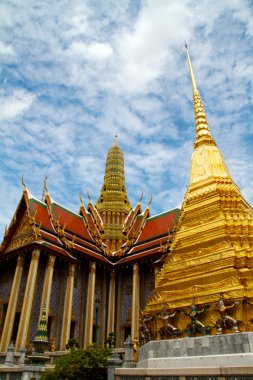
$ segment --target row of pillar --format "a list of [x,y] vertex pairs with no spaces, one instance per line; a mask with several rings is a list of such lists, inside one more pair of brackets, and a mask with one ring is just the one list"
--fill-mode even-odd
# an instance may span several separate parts
[[[37,276],[40,254],[40,250],[34,250],[32,253],[20,318],[15,347],[15,351],[19,351],[21,347],[25,347],[27,343],[33,303],[35,293]],[[10,343],[18,299],[24,265],[24,256],[19,254],[18,258],[11,291],[0,344],[0,352],[5,352]],[[60,350],[65,350],[65,346],[68,341],[70,333],[73,295],[75,264],[69,263],[65,295],[60,344]],[[95,294],[96,262],[90,263],[89,271],[85,327],[85,332],[84,347],[92,342]],[[40,308],[40,315],[41,317],[43,307],[46,306],[46,312],[48,317],[51,295],[55,256],[49,254],[46,268]],[[133,286],[132,309],[132,330],[131,334],[133,340],[138,337],[139,293],[139,271],[138,264],[134,264],[133,269]],[[114,331],[115,321],[115,272],[113,269],[110,274],[108,314],[107,332],[107,336]],[[105,311],[106,310],[102,310],[102,315]]]

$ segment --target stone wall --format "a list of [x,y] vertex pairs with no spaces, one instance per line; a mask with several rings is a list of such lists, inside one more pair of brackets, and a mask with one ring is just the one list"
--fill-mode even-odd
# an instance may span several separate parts
[[185,368],[189,367],[224,366],[233,366],[235,363],[239,366],[250,366],[253,368],[253,332],[198,337],[155,341],[151,341],[139,348],[139,358],[138,367],[143,368]]

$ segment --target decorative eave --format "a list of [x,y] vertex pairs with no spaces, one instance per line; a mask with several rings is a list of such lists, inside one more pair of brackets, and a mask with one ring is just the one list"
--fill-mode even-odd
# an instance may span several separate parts
[[135,209],[130,211],[124,222],[123,227],[123,233],[127,235],[131,229],[132,228],[137,216],[142,213],[141,204],[140,202],[142,198],[142,195],[136,206],[135,205]]
[[[99,229],[96,223],[94,217],[93,219],[94,223],[93,224],[94,227],[92,229],[92,226],[89,220],[88,213],[83,203],[82,203],[79,210],[79,216],[80,214],[83,218],[85,222],[86,227],[91,235],[95,241],[101,238],[101,234]],[[92,215],[93,214],[89,213],[91,216],[92,218]]]
[[46,199],[50,215],[53,220],[56,232],[59,238],[67,250],[74,252],[75,245],[78,244],[83,246],[87,246],[96,251],[101,252],[99,239],[100,235],[99,231],[94,223],[95,229],[91,227],[91,223],[89,221],[88,215],[82,202],[80,209],[78,214],[74,213],[52,200],[52,199],[47,192]]
[[94,219],[95,223],[96,226],[99,232],[102,233],[104,232],[104,225],[102,220],[96,208],[96,207],[93,206],[91,199],[90,198],[88,204],[87,208],[87,212],[88,210],[92,215]]
[[[150,215],[150,205],[152,201],[152,195],[150,199],[150,200],[143,213],[142,214],[142,218],[137,228],[133,233],[133,239],[131,240],[138,240],[138,238],[145,225],[147,219]],[[129,232],[128,237],[131,231],[131,230],[130,228]],[[133,224],[132,227],[133,229]]]
[[50,218],[54,227],[56,233],[58,237],[65,247],[71,251],[72,246],[73,248],[74,243],[74,239],[70,242],[69,240],[65,238],[65,229],[66,225],[62,226],[60,222],[60,218],[57,219],[59,220],[56,220],[55,215],[53,211],[52,204],[52,199],[47,189],[45,199],[45,204],[46,202],[49,212]]

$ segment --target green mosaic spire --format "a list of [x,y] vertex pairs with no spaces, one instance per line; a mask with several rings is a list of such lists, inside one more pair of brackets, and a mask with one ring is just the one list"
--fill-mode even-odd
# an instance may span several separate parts
[[39,322],[37,331],[35,335],[35,337],[33,341],[33,344],[35,348],[36,352],[44,352],[48,345],[49,341],[48,341],[47,322],[46,301],[42,312],[41,318]]

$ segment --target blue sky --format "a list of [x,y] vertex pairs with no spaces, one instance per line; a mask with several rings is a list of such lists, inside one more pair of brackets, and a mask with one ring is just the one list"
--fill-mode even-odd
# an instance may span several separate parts
[[181,205],[189,181],[190,161],[195,136],[191,86],[183,42],[188,42],[198,87],[202,96],[210,128],[219,148],[222,152],[232,175],[248,202],[253,203],[252,143],[253,139],[252,95],[253,61],[253,2],[244,0],[205,0],[201,1],[153,0],[148,1],[114,0],[63,0],[59,1],[5,0],[0,3],[0,153],[1,157],[0,174],[0,236],[4,231],[4,226],[9,224],[22,194],[21,177],[23,173],[28,190],[36,197],[41,199],[44,176],[48,176],[47,185],[52,198],[74,211],[79,210],[78,192],[82,192],[86,201],[86,190],[90,192],[93,202],[97,200],[102,185],[106,155],[113,143],[115,132],[119,137],[119,144],[124,153],[126,183],[129,197],[133,207],[143,190],[143,208],[153,193],[152,215]]

